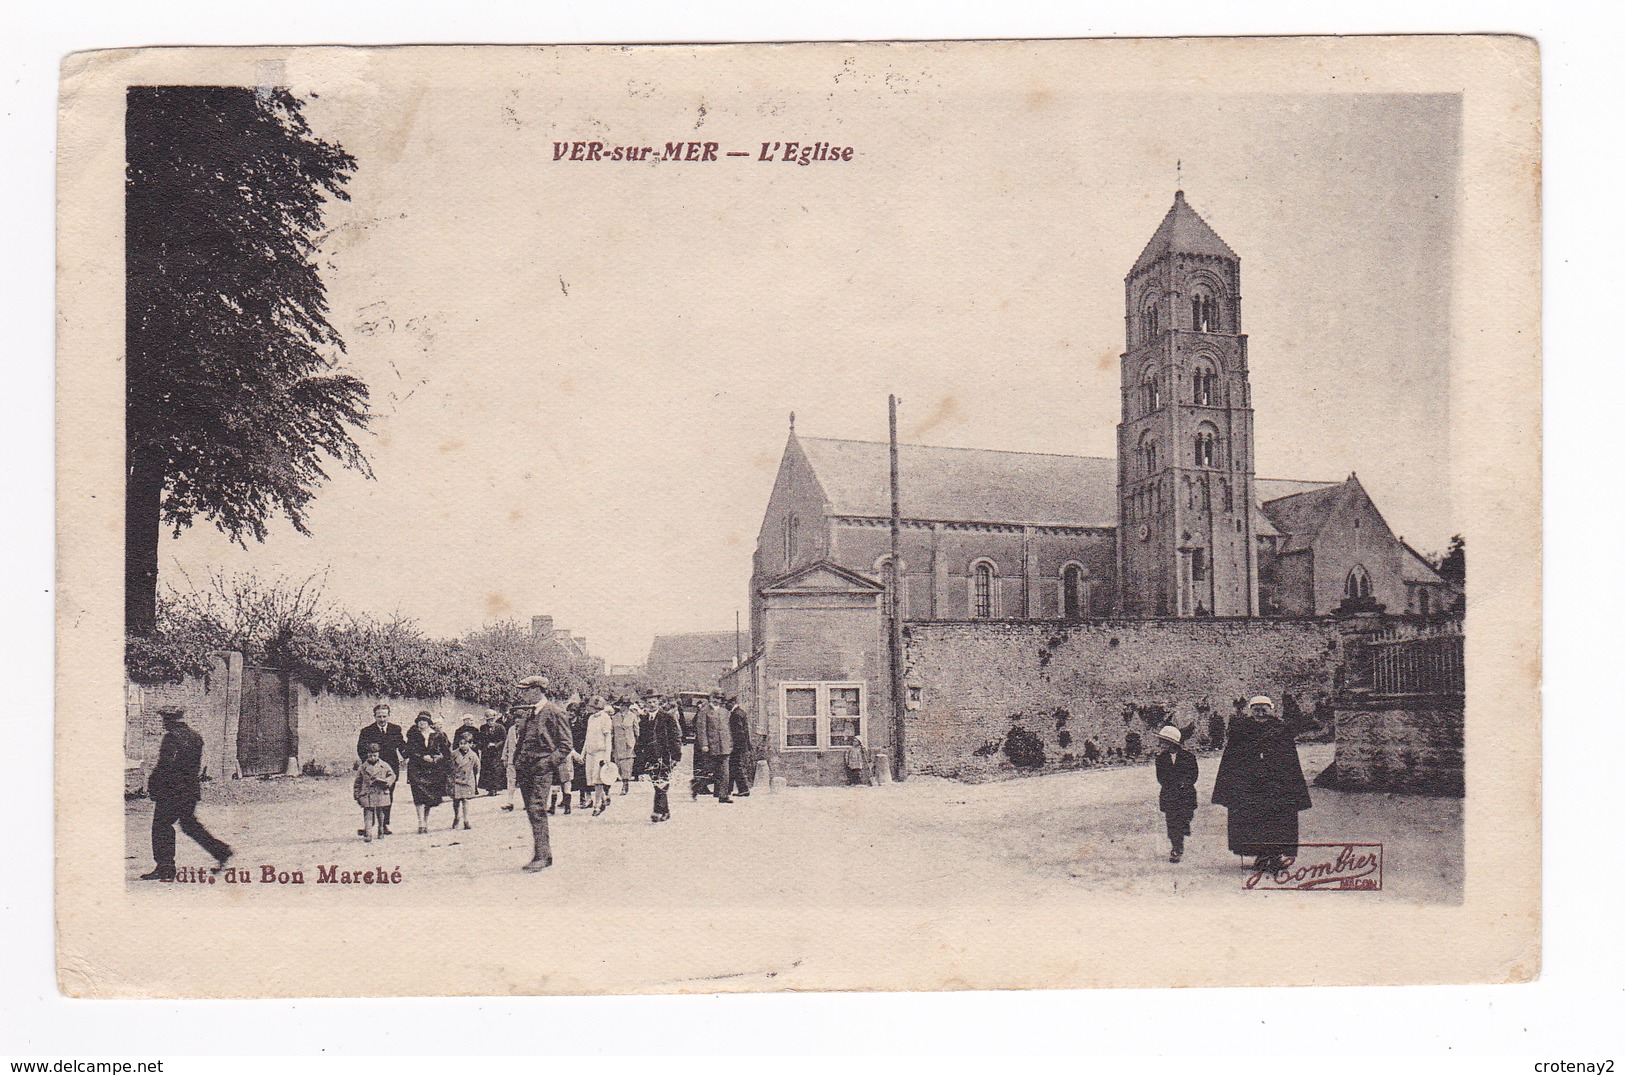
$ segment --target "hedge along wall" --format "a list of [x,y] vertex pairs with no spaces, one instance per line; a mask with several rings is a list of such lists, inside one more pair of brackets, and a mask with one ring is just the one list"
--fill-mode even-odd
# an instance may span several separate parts
[[1235,700],[1266,693],[1280,706],[1290,692],[1307,712],[1336,693],[1343,646],[1336,622],[1321,619],[1170,619],[1076,624],[1007,621],[909,623],[905,629],[905,681],[919,701],[905,716],[910,772],[977,780],[1017,771],[1001,749],[1016,719],[1044,746],[1042,772],[1085,765],[1086,742],[1093,742],[1103,760],[1135,754],[1131,733],[1145,750],[1151,735],[1144,713],[1166,710],[1181,727],[1197,723],[1196,746],[1209,746],[1213,717],[1228,718]]
[[[188,677],[178,684],[142,685],[126,679],[125,747],[128,789],[142,786],[156,760],[163,734],[162,719],[156,714],[160,705],[182,705],[187,711],[187,723],[202,736],[204,772],[211,780],[238,776],[237,739],[243,713],[241,657],[235,653],[215,655],[211,672],[205,677]],[[466,712],[482,720],[485,705],[448,698],[405,698],[370,695],[348,696],[310,690],[294,676],[289,686],[289,751],[302,768],[313,764],[331,774],[353,771],[356,765],[355,745],[360,728],[371,720],[373,706],[383,701],[392,707],[391,721],[407,730],[418,712],[427,710],[440,719],[449,736]]]

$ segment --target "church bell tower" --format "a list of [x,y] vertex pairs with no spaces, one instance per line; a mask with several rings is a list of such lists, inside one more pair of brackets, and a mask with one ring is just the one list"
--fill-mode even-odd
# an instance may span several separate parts
[[1246,336],[1242,334],[1238,257],[1188,204],[1182,190],[1125,279],[1125,352],[1121,357],[1122,418],[1118,428],[1118,544],[1123,614],[1130,616],[1257,616],[1258,584],[1254,516],[1254,458]]

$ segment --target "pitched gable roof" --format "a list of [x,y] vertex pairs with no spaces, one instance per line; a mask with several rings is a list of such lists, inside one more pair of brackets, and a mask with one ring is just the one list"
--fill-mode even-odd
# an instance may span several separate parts
[[1322,486],[1265,501],[1260,505],[1262,513],[1273,525],[1279,534],[1287,536],[1288,540],[1281,552],[1295,552],[1311,547],[1315,537],[1348,491],[1348,482]]
[[1165,254],[1172,252],[1213,255],[1239,261],[1238,257],[1201,217],[1185,200],[1183,191],[1176,191],[1174,203],[1135,263],[1131,275],[1144,269]]
[[1426,583],[1454,585],[1438,573],[1424,557],[1406,542],[1400,541],[1404,554],[1401,560],[1401,576],[1403,581],[1409,583]]
[[[924,520],[1109,528],[1117,524],[1115,459],[913,445],[899,445],[900,506],[903,517]],[[878,518],[890,515],[889,449],[886,443],[799,437],[799,445],[825,493],[831,514]]]
[[880,581],[827,560],[820,560],[797,569],[763,587],[763,593],[838,591],[883,591],[885,587]]
[[[650,667],[715,663],[732,663],[736,654],[736,637],[733,631],[658,635],[654,638],[646,664]],[[737,642],[744,653],[750,650],[748,637],[743,637]]]

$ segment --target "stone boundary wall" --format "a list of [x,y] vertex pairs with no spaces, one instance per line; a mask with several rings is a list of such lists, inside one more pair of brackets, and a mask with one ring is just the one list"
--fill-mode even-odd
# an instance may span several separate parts
[[[157,758],[163,731],[157,708],[174,703],[187,709],[187,723],[204,738],[204,772],[209,779],[229,779],[241,775],[237,759],[237,742],[242,710],[242,659],[236,652],[215,655],[211,672],[203,677],[189,677],[178,684],[141,685],[126,679],[125,708],[126,791],[141,789]],[[289,687],[289,748],[301,768],[314,766],[329,774],[352,772],[356,766],[355,741],[362,726],[370,720],[373,706],[384,701],[392,707],[392,721],[407,729],[418,712],[426,710],[438,717],[450,736],[465,713],[481,719],[486,705],[445,697],[430,699],[340,695],[310,690],[293,677]]]
[[1317,785],[1352,791],[1382,791],[1460,797],[1464,794],[1464,706],[1462,697],[1438,696],[1392,697],[1340,698],[1335,715],[1336,747],[1334,762],[1316,781]]
[[[1236,700],[1267,693],[1281,707],[1290,693],[1305,713],[1327,711],[1340,686],[1343,637],[1337,620],[1306,619],[1174,619],[1073,623],[1019,621],[917,622],[905,626],[905,681],[912,695],[905,721],[910,772],[973,780],[1085,766],[1092,746],[1101,764],[1143,755],[1162,713],[1169,713],[1180,727],[1196,726],[1193,742],[1198,749],[1217,744]],[[1017,722],[1043,750],[1042,766],[1018,769],[1002,749]]]

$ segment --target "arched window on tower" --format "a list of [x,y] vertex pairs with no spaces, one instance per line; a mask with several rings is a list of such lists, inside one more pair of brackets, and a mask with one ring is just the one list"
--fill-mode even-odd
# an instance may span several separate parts
[[1156,441],[1152,433],[1148,430],[1142,433],[1139,444],[1139,451],[1141,470],[1142,475],[1149,475],[1156,472],[1158,462]]
[[1140,318],[1141,344],[1147,343],[1156,337],[1159,332],[1159,314],[1157,304],[1152,300],[1141,312]]
[[1209,468],[1217,466],[1217,444],[1216,431],[1211,427],[1204,425],[1198,429],[1193,438],[1194,454],[1194,465],[1198,467]]
[[1192,325],[1193,331],[1206,332],[1217,332],[1221,330],[1219,310],[1219,305],[1216,299],[1204,290],[1198,289],[1191,297]]
[[1151,413],[1160,409],[1161,405],[1160,380],[1157,371],[1153,365],[1148,364],[1142,375],[1141,384],[1141,389],[1143,413]]
[[1369,574],[1363,566],[1357,564],[1349,573],[1345,582],[1345,597],[1351,599],[1369,599],[1371,595],[1371,580]]
[[1192,379],[1193,387],[1193,403],[1200,406],[1213,406],[1219,402],[1218,377],[1216,370],[1205,362],[1200,362],[1195,368]]
[[982,619],[991,619],[995,614],[994,585],[995,576],[992,563],[982,559],[972,566],[972,577],[971,610],[973,618]]

